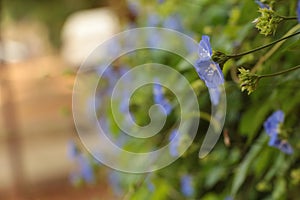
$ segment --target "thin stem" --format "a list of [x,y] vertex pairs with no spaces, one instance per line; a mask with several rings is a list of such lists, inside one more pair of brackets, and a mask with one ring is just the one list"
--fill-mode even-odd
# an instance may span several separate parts
[[243,53],[231,55],[227,55],[228,58],[236,58],[241,57],[248,54],[258,51],[271,46],[277,43],[287,39],[296,35],[300,34],[300,30],[299,32],[297,32],[293,34],[287,36],[279,39],[270,43],[266,45],[264,45],[260,47],[254,49]]
[[[251,70],[252,73],[255,73],[260,68],[262,64],[272,56],[281,46],[285,41],[282,41],[278,43],[273,46],[266,54],[261,57],[260,58],[256,64]],[[284,36],[287,36],[291,34],[296,32],[299,28],[300,30],[300,24],[297,24],[297,25],[290,29]]]
[[283,16],[276,13],[274,13],[275,15],[283,19],[284,20],[297,20],[298,19],[297,16]]
[[280,16],[282,19],[287,20],[296,20],[299,19],[295,16],[296,17],[290,17]]
[[259,78],[272,77],[284,74],[285,73],[287,73],[295,70],[300,69],[300,65],[293,67],[289,69],[285,70],[275,73],[262,75],[259,75]]

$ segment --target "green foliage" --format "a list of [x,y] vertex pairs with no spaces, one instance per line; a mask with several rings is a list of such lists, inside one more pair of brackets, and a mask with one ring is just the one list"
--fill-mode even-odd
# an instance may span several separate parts
[[[226,56],[246,52],[281,38],[291,30],[296,31],[300,29],[297,20],[285,20],[275,15],[274,11],[287,15],[296,15],[287,11],[296,8],[291,4],[285,4],[281,1],[269,2],[275,10],[261,9],[251,0],[239,1],[235,0],[225,1],[204,1],[200,0],[192,1],[167,0],[160,5],[155,1],[141,0],[140,5],[140,14],[135,22],[138,27],[147,26],[147,17],[156,14],[163,19],[174,14],[180,16],[184,31],[198,41],[205,34],[210,36],[213,49],[217,52],[227,52],[216,54],[215,61],[224,62],[223,72],[225,77],[225,83],[227,99],[227,116],[223,134],[212,152],[203,159],[199,159],[198,153],[203,137],[202,133],[207,130],[208,122],[202,119],[198,131],[196,138],[191,146],[183,156],[166,168],[150,174],[141,175],[137,180],[123,184],[125,196],[129,199],[186,199],[181,190],[180,180],[183,175],[188,174],[193,177],[194,194],[192,198],[205,200],[222,199],[230,195],[235,199],[296,199],[300,184],[299,168],[300,128],[299,124],[300,112],[300,69],[290,72],[258,81],[260,76],[275,73],[299,65],[299,35],[288,39],[276,47],[270,47],[254,51],[246,55],[230,58]],[[149,62],[155,62],[171,66],[185,76],[191,84],[198,96],[199,105],[207,120],[210,112],[210,103],[207,90],[204,84],[199,78],[193,66],[176,55],[170,53],[155,51],[150,55],[146,55],[143,51],[138,51],[134,57],[127,60],[120,58],[116,64],[123,62],[131,66],[135,66]],[[264,122],[271,113],[279,109],[283,110],[285,114],[284,126],[287,130],[286,138],[294,149],[294,154],[286,155],[278,149],[268,145],[269,137],[264,130]],[[153,103],[152,89],[147,86],[133,95],[130,104],[130,108],[136,119],[138,124],[145,125],[150,121],[147,111]],[[175,109],[168,119],[166,125],[162,131],[163,136],[154,137],[136,146],[135,141],[127,143],[124,148],[134,150],[143,148],[147,150],[166,144],[172,124],[176,123],[176,116],[180,112]],[[271,35],[267,38],[260,35],[251,22],[258,17],[258,10],[262,15],[256,25],[264,35]],[[172,104],[176,105],[175,96],[166,89],[165,94]],[[149,180],[154,186],[154,191],[150,190],[147,186]],[[240,91],[240,83],[243,90],[247,90],[250,95],[245,94]],[[126,180],[128,175],[122,175],[121,179]],[[196,52],[188,56],[192,57],[198,56]],[[180,84],[175,80],[168,80],[175,84]],[[113,123],[111,130],[117,132]]]

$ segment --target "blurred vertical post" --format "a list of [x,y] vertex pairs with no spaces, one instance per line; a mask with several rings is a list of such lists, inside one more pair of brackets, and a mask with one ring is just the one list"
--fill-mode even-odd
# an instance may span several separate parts
[[2,108],[1,114],[3,115],[4,123],[4,128],[7,132],[7,144],[10,161],[11,168],[13,180],[13,184],[12,197],[13,199],[20,200],[24,199],[24,195],[25,189],[22,160],[21,153],[21,144],[19,134],[18,125],[18,120],[16,114],[16,109],[14,103],[14,98],[9,76],[9,69],[5,61],[5,51],[3,43],[2,32],[3,28],[2,30],[4,4],[3,0],[0,0],[0,49],[2,49],[2,56],[0,56],[0,97],[3,103]]

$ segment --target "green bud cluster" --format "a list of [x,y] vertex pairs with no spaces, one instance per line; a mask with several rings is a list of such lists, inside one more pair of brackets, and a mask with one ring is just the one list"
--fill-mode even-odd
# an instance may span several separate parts
[[295,169],[291,171],[292,184],[293,183],[295,185],[300,184],[300,168],[296,169]]
[[228,61],[229,57],[224,53],[219,51],[214,51],[212,56],[212,60],[220,65],[221,69],[222,68],[224,64]]
[[259,11],[261,14],[261,16],[252,22],[256,24],[256,28],[260,31],[260,33],[266,36],[270,35],[274,35],[277,29],[278,25],[283,19],[283,18],[275,14],[275,13],[273,10],[265,8],[260,8]]
[[250,72],[250,70],[247,70],[243,68],[239,68],[241,69],[238,69],[240,73],[239,75],[240,83],[241,90],[243,91],[247,90],[249,95],[256,89],[258,82],[260,78],[259,76]]

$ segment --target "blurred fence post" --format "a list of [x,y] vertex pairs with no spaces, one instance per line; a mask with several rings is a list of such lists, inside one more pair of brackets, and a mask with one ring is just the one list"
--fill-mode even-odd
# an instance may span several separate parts
[[2,56],[0,56],[0,97],[3,103],[2,108],[1,114],[3,115],[4,123],[4,129],[7,133],[7,144],[9,156],[10,160],[11,170],[13,181],[12,199],[17,200],[21,200],[25,199],[25,186],[23,168],[22,158],[21,151],[21,145],[19,133],[19,126],[14,103],[14,98],[9,76],[9,69],[5,61],[5,51],[2,38],[2,28],[3,6],[3,2],[4,1],[0,0],[0,49],[2,49]]

